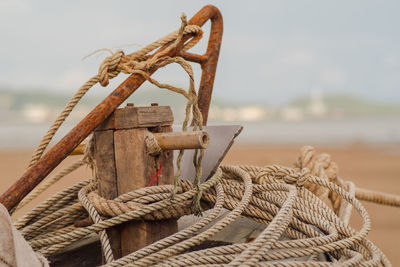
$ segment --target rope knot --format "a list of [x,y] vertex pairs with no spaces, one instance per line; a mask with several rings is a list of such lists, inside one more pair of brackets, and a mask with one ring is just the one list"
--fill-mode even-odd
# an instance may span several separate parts
[[[98,74],[99,76],[99,83],[104,87],[108,85],[109,83],[109,79],[114,77],[119,73],[118,68],[118,66],[121,60],[124,56],[124,52],[121,50],[117,50],[116,52],[109,56],[104,59],[99,68]],[[113,73],[113,75],[109,74]]]
[[307,168],[302,168],[300,172],[291,172],[283,177],[283,179],[286,183],[291,184],[295,184],[300,187],[304,186],[306,182],[307,182],[311,175],[309,169]]
[[308,180],[311,176],[310,170],[307,168],[302,168],[298,179],[297,181],[297,185],[301,187],[305,185],[306,184]]
[[150,69],[154,64],[151,60],[150,62],[148,61],[143,61],[139,62],[134,62],[137,64],[135,64],[133,69],[137,70],[146,71]]
[[160,154],[161,154],[162,150],[153,134],[149,132],[145,139],[146,148],[146,152],[150,155],[152,156],[156,156]]

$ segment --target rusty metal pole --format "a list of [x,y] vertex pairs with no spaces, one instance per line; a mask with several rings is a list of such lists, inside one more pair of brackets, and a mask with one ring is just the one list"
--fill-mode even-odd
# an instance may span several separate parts
[[[199,91],[198,104],[202,114],[204,126],[207,123],[209,107],[210,105],[213,87],[216,72],[223,32],[223,21],[222,16],[218,9],[212,6],[206,6],[195,15],[189,22],[189,24],[202,25],[209,19],[211,20],[211,27],[207,50],[204,55],[199,55],[186,52],[181,52],[181,56],[186,59],[200,64],[202,69],[202,73]],[[196,16],[200,13],[200,16]]]
[[[65,136],[40,159],[22,175],[22,177],[0,196],[0,201],[9,211],[14,207],[32,190],[64,159],[103,121],[137,89],[146,80],[138,74],[132,74],[106,98],[98,105]],[[202,67],[202,79],[199,91],[199,105],[206,123],[208,114],[208,110],[218,57],[220,44],[222,39],[222,17],[219,10],[213,6],[209,5],[202,8],[189,22],[189,24],[202,26],[207,20],[211,19],[211,30],[208,47],[207,51],[205,55],[199,55],[188,53],[179,53],[180,51],[171,51],[170,56],[181,55],[188,60],[200,63]],[[182,39],[182,44],[187,41],[191,36],[187,35]],[[155,69],[148,72],[151,74],[155,72]]]

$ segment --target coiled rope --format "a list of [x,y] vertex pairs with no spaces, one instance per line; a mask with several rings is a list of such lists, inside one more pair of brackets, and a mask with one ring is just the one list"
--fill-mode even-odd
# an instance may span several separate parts
[[[309,170],[272,165],[263,167],[245,166],[221,166],[213,177],[202,185],[202,208],[212,208],[208,213],[192,226],[117,260],[108,262],[106,266],[179,266],[194,265],[271,266],[326,266],[339,263],[344,266],[390,266],[390,262],[378,248],[366,238],[371,226],[368,214],[354,194],[323,178],[311,174]],[[179,180],[176,197],[172,200],[169,195],[174,186],[167,185],[142,188],[120,196],[113,201],[103,202],[96,192],[94,184],[89,181],[82,182],[59,193],[41,204],[18,221],[16,225],[33,248],[46,256],[51,255],[70,244],[85,237],[130,220],[155,220],[169,218],[174,218],[193,213],[190,207],[191,200],[197,191],[194,185],[187,181]],[[265,230],[251,243],[235,244],[210,248],[189,252],[189,249],[204,242],[239,218],[243,216],[266,225]],[[363,222],[361,229],[356,230],[340,217],[322,200],[305,188],[305,184],[311,184],[336,193],[342,200],[341,209],[354,208],[361,217]],[[74,227],[74,221],[85,218],[88,212],[94,223],[86,227]],[[329,255],[330,262],[319,262],[317,256],[322,253]],[[223,208],[231,211],[222,218],[217,218]],[[283,235],[288,236],[294,240],[280,240]],[[101,220],[94,219],[93,212],[100,215]],[[106,252],[111,250],[103,247]]]

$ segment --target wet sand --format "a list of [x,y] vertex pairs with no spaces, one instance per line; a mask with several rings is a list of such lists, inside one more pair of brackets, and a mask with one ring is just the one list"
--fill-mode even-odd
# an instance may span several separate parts
[[[317,152],[325,152],[331,154],[333,160],[339,164],[339,175],[346,180],[352,180],[357,186],[396,194],[400,194],[400,145],[394,145],[376,146],[352,145],[337,147],[324,147],[316,146]],[[387,207],[369,203],[363,203],[372,218],[372,230],[369,235],[369,239],[375,243],[387,256],[394,266],[400,265],[400,253],[397,252],[400,245],[400,208]],[[247,164],[263,166],[269,164],[278,164],[290,166],[299,154],[299,150],[301,146],[251,145],[236,144],[227,155],[223,163],[236,165],[241,164]],[[22,174],[29,160],[32,151],[24,150],[0,151],[0,163],[1,175],[0,192],[4,191]],[[52,194],[66,187],[91,176],[91,171],[84,167],[68,175],[64,180],[53,186],[42,196],[15,215],[19,216],[32,207]],[[352,225],[359,227],[360,219],[353,213]],[[66,166],[79,158],[75,156],[67,159],[62,165]]]

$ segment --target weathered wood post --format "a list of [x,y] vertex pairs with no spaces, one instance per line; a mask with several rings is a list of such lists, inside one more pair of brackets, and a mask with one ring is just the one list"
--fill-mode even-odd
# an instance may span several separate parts
[[[171,150],[190,149],[206,149],[209,144],[209,136],[207,132],[201,131],[177,132],[173,133],[171,126],[173,119],[172,110],[166,106],[160,107],[154,104],[149,107],[135,107],[130,103],[125,108],[118,109],[94,131],[94,155],[99,194],[108,199],[113,199],[122,194],[143,187],[152,185],[173,183],[173,154]],[[117,259],[156,241],[177,231],[177,219],[129,222],[107,230],[114,256]],[[50,257],[51,265],[60,267],[69,266],[98,266],[102,261],[100,253],[101,247],[98,240],[93,240],[88,243],[84,242],[79,242],[63,252]],[[154,137],[162,151],[155,156],[151,156],[147,151],[145,139],[150,135]],[[222,158],[220,152],[215,152],[210,156],[212,163],[209,168],[209,174],[216,167]],[[186,178],[191,178],[194,174],[184,169],[192,163],[192,155],[188,154],[188,162],[184,157],[182,166]],[[73,153],[77,155],[83,155],[86,143],[82,143]],[[159,179],[154,179],[157,172],[162,164]],[[88,224],[88,220],[83,220],[84,224]],[[231,142],[223,145],[224,149]],[[77,220],[77,225],[82,222]],[[216,154],[218,158],[213,158]]]
[[[146,151],[145,138],[152,132],[169,132],[174,119],[170,107],[154,105],[147,107],[134,107],[131,103],[124,108],[118,109],[104,122],[94,132],[96,172],[99,194],[109,200],[127,192],[150,185],[152,179],[162,163],[161,175],[155,184],[173,184],[173,153],[163,152],[156,156],[149,155]],[[177,219],[159,221],[143,221],[127,222],[120,226],[108,230],[112,249],[115,258],[119,258],[152,243],[177,231]]]

